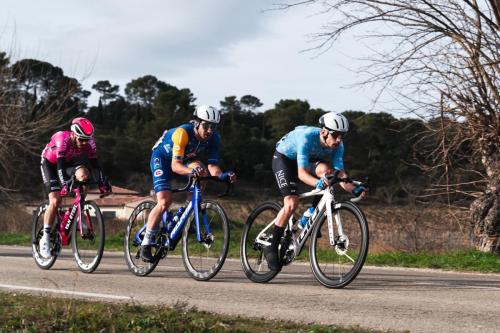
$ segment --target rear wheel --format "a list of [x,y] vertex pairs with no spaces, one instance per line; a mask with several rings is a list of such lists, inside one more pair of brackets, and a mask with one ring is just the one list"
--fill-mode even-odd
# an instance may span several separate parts
[[130,217],[124,239],[124,253],[125,259],[130,271],[137,276],[145,276],[151,273],[156,267],[161,257],[158,247],[152,247],[152,253],[155,259],[154,262],[148,263],[143,261],[140,257],[140,246],[145,233],[145,227],[143,231],[141,230],[147,223],[150,212],[157,203],[153,201],[144,201],[135,208]]
[[269,269],[263,252],[263,248],[272,241],[273,224],[269,224],[275,220],[282,206],[275,202],[265,202],[253,210],[247,220],[243,229],[240,247],[240,258],[244,272],[249,279],[254,282],[263,283],[270,281],[279,273],[275,271]]
[[[318,281],[325,286],[331,288],[342,288],[346,286],[354,280],[362,268],[368,251],[369,238],[367,221],[362,211],[356,206],[350,202],[335,203],[332,208],[334,221],[333,222],[334,245],[331,244],[328,222],[326,216],[323,216],[313,229],[310,242],[310,259],[313,274]],[[344,236],[340,237],[337,232],[336,221],[340,221],[342,226]]]
[[86,201],[83,206],[83,210],[79,219],[77,219],[73,222],[72,229],[72,239],[71,243],[74,257],[80,270],[85,273],[91,273],[98,267],[103,255],[105,240],[105,230],[103,218],[99,207],[93,201]]
[[36,264],[42,269],[49,269],[52,267],[56,260],[61,248],[61,244],[57,227],[59,224],[57,213],[54,225],[51,234],[50,241],[50,245],[52,257],[50,259],[46,259],[41,256],[39,250],[39,242],[43,235],[44,222],[44,216],[48,206],[47,202],[39,206],[33,217],[32,228],[32,254]]
[[[197,280],[205,281],[209,280],[215,276],[223,266],[227,255],[230,235],[227,217],[225,211],[216,201],[206,200],[201,204],[200,215],[200,233],[201,241],[197,241],[197,235],[194,215],[192,212],[183,231],[183,245],[182,247],[183,261],[186,270],[190,276]],[[206,216],[211,233],[207,234],[204,224],[202,220]]]

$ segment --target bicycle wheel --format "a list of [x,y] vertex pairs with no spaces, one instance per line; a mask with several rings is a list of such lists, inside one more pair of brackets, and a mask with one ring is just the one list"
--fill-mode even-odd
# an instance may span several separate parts
[[71,242],[73,254],[79,269],[85,273],[91,273],[98,267],[103,255],[105,239],[105,229],[102,215],[98,205],[91,201],[86,201],[83,206],[82,215],[73,222],[71,234],[72,238]]
[[265,202],[257,207],[252,211],[245,224],[242,233],[240,248],[240,258],[244,272],[251,281],[259,283],[264,283],[273,279],[279,273],[269,269],[263,251],[264,246],[261,242],[269,243],[272,238],[273,227],[272,226],[260,234],[276,217],[281,208],[281,204],[274,202]]
[[136,238],[136,235],[143,226],[147,223],[148,217],[151,211],[156,204],[154,201],[144,201],[135,208],[130,217],[124,239],[124,256],[129,269],[134,275],[141,276],[145,276],[151,273],[156,267],[161,257],[159,254],[154,252],[158,249],[156,247],[152,247],[152,251],[155,258],[155,261],[151,263],[144,262],[140,257],[140,247],[145,231],[139,235],[138,234],[139,239]]
[[[201,241],[198,243],[196,232],[196,226],[193,213],[191,213],[183,232],[182,238],[183,242],[182,247],[182,255],[185,268],[189,275],[196,280],[205,281],[209,280],[215,276],[223,266],[227,255],[230,235],[227,217],[225,211],[216,201],[206,200],[201,204],[200,217],[200,231]],[[203,213],[206,213],[211,234],[207,234],[202,220]]]
[[[368,251],[369,237],[368,226],[366,218],[361,210],[351,202],[344,202],[340,203],[335,203],[333,208],[333,215],[334,219],[333,224],[336,245],[330,245],[329,229],[326,214],[315,225],[311,235],[310,248],[310,259],[312,271],[316,279],[323,285],[329,288],[343,288],[353,281],[362,268]],[[343,239],[339,238],[335,221],[340,221],[345,235]]]
[[52,256],[50,259],[46,259],[41,256],[39,250],[39,242],[43,234],[44,222],[44,215],[48,206],[48,203],[42,203],[38,208],[33,217],[32,228],[32,254],[36,264],[42,269],[49,269],[52,267],[56,260],[61,248],[61,244],[57,227],[59,223],[58,219],[57,214],[54,222],[56,227],[53,228],[50,239]]

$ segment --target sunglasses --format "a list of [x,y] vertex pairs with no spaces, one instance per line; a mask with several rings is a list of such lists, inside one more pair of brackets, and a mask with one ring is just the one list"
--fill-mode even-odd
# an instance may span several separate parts
[[342,139],[344,138],[346,133],[334,131],[328,131],[328,133],[333,137],[331,138],[335,139],[339,138]]
[[78,141],[85,144],[89,142],[89,139],[84,139],[76,137],[78,138],[76,138],[77,140]]
[[210,130],[215,131],[217,128],[217,124],[213,123],[205,122],[201,122],[201,124],[200,124],[204,130],[207,130],[212,129]]

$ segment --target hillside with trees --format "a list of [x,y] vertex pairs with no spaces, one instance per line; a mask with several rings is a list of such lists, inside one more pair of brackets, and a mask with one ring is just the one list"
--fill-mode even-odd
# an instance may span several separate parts
[[[84,90],[78,80],[66,76],[60,67],[33,59],[24,59],[11,63],[6,53],[0,53],[0,108],[2,113],[0,127],[0,200],[4,202],[22,197],[42,198],[43,189],[39,168],[41,150],[55,131],[68,129],[70,120],[79,114],[94,121],[101,164],[113,183],[147,193],[152,188],[149,167],[151,148],[165,130],[190,120],[197,102],[189,88],[180,88],[149,75],[132,79],[123,89],[106,80],[96,82],[91,89],[100,96],[98,105],[89,107],[87,100],[91,92]],[[443,176],[440,170],[432,167],[435,162],[435,153],[442,143],[442,137],[428,134],[444,125],[442,118],[424,120],[412,117],[399,118],[387,113],[364,112],[359,110],[346,110],[342,112],[351,122],[350,130],[345,139],[345,165],[351,176],[357,178],[370,177],[372,200],[389,205],[435,201],[464,207],[470,203],[470,197],[455,191],[443,191],[436,193],[431,186]],[[222,141],[221,151],[222,168],[237,171],[242,189],[249,188],[275,190],[271,166],[271,158],[277,141],[296,126],[305,124],[315,126],[323,113],[331,110],[315,109],[305,100],[284,99],[277,101],[272,108],[264,109],[259,97],[248,94],[244,96],[225,96],[216,107],[222,111],[222,125],[218,128]],[[468,170],[481,170],[481,165],[470,159],[455,160],[447,176],[450,183],[467,183],[470,191],[481,191],[476,182],[481,178]],[[462,123],[448,118],[446,124],[450,135],[461,129]],[[472,153],[471,145],[463,144],[460,153],[465,156]]]

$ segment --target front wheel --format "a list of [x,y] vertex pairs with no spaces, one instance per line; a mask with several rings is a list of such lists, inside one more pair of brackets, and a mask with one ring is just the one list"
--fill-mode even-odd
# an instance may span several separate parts
[[145,276],[151,273],[157,266],[161,257],[158,252],[158,247],[152,247],[152,249],[155,260],[151,263],[145,262],[140,258],[140,246],[145,233],[145,227],[147,223],[150,212],[157,203],[153,201],[144,201],[135,208],[129,219],[127,229],[124,238],[124,256],[129,269],[135,276]]
[[54,223],[55,225],[52,229],[50,240],[51,253],[52,255],[50,259],[46,259],[41,256],[39,250],[39,242],[43,235],[44,221],[44,216],[48,206],[47,202],[39,206],[33,217],[32,228],[32,254],[35,262],[39,268],[47,270],[51,268],[55,262],[59,253],[61,248],[61,244],[58,231],[57,230],[59,224],[57,214]]
[[279,273],[269,269],[263,251],[264,247],[271,243],[274,223],[281,208],[281,204],[274,202],[265,202],[257,207],[252,211],[245,224],[242,233],[240,248],[240,258],[244,272],[251,281],[259,283],[264,283],[273,279]]
[[[312,271],[316,279],[323,285],[329,288],[342,288],[346,286],[354,280],[362,268],[368,252],[369,236],[367,221],[362,211],[351,202],[334,203],[332,209],[333,219],[332,223],[333,231],[333,246],[330,237],[327,215],[323,215],[315,226],[311,234],[310,249],[310,259]],[[343,230],[344,236],[339,236],[337,230],[337,222],[341,224]]]
[[[182,253],[184,266],[189,275],[196,280],[205,281],[209,280],[217,274],[224,264],[228,251],[230,234],[229,233],[228,219],[224,210],[216,201],[206,200],[201,205],[199,226],[201,240],[198,242],[196,224],[193,213],[191,213],[183,232],[183,238]],[[208,224],[210,232],[208,233],[205,226],[204,220]]]
[[103,218],[100,210],[96,203],[90,201],[86,201],[83,206],[83,210],[81,213],[80,218],[74,221],[72,227],[72,242],[71,240],[73,255],[80,270],[85,273],[91,273],[98,267],[103,255],[105,240],[105,230]]

